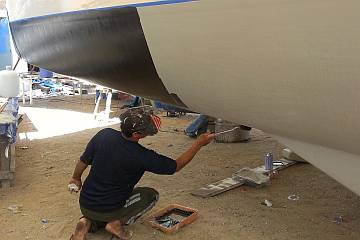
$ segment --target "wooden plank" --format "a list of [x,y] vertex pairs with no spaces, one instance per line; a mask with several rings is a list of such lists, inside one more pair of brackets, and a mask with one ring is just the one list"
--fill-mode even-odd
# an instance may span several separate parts
[[6,99],[5,102],[1,103],[0,104],[0,113],[4,110],[8,103],[8,99]]
[[0,142],[0,171],[9,171],[10,169],[9,157],[11,157],[7,154],[9,154],[10,146],[9,146],[10,144],[4,142]]
[[231,177],[230,177],[207,185],[191,192],[192,195],[205,198],[214,196],[219,194],[230,190],[245,184],[246,180],[235,180]]
[[8,145],[0,145],[0,171],[9,171],[10,169],[10,144],[6,144]]
[[[250,186],[254,186],[254,184],[246,184],[248,183],[245,179],[229,177],[224,179],[207,185],[191,192],[192,195],[205,198],[215,196],[222,193],[238,187],[245,184],[249,185]],[[296,161],[293,161],[285,159],[282,159],[274,161],[274,167],[273,171],[279,171],[291,166],[297,163]],[[263,172],[265,174],[270,172],[266,170],[265,171],[265,166],[263,165],[256,168],[254,168],[254,170],[259,172]]]
[[5,180],[12,180],[14,177],[14,173],[10,173],[9,171],[1,171],[0,174],[0,181]]
[[10,172],[14,173],[15,172],[16,164],[16,160],[15,147],[15,143],[13,144],[11,144],[10,149],[11,153],[10,158]]
[[11,181],[9,180],[2,180],[1,182],[0,180],[1,188],[6,189],[10,188],[11,186]]
[[1,105],[0,108],[0,113],[4,110],[7,104],[6,102],[5,104]]

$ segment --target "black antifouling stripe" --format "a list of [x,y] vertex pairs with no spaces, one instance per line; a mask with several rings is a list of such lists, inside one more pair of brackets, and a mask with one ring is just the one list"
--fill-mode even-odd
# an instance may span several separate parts
[[60,14],[11,22],[11,26],[13,37],[20,55],[32,64],[58,73],[85,79],[120,90],[151,99],[156,99],[176,105],[182,105],[169,94],[158,75],[148,48],[136,7],[127,7],[125,8],[115,8],[104,10],[92,10]]

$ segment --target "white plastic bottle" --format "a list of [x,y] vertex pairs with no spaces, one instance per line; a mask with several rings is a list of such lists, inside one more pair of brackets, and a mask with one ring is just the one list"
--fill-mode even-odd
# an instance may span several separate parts
[[16,71],[12,71],[11,68],[12,67],[7,66],[5,70],[0,71],[0,97],[15,97],[19,95],[19,85],[20,79]]

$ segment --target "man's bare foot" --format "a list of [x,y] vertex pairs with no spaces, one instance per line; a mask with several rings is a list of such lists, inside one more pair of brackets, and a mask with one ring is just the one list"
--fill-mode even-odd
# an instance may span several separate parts
[[112,234],[121,240],[130,240],[132,236],[132,231],[125,230],[122,225],[121,222],[117,220],[117,221],[110,222],[106,225],[105,229]]
[[91,226],[91,221],[85,218],[81,218],[77,224],[75,231],[75,232],[71,238],[71,240],[84,240],[86,239],[86,235],[88,232]]

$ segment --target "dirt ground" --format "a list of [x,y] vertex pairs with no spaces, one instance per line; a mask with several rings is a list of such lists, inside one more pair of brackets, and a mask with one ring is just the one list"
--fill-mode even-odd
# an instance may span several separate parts
[[[265,240],[300,239],[304,240],[323,239],[360,240],[360,198],[310,164],[298,164],[285,170],[266,187],[258,189],[247,187],[240,187],[212,198],[203,199],[190,195],[191,191],[214,181],[229,177],[234,172],[244,167],[254,167],[262,164],[263,155],[267,152],[272,151],[277,159],[282,146],[263,132],[253,129],[251,142],[233,144],[212,143],[202,149],[192,162],[180,172],[172,176],[160,176],[146,173],[138,185],[154,187],[160,192],[160,200],[154,210],[176,203],[198,209],[201,216],[198,220],[182,229],[171,237],[146,225],[140,220],[129,228],[134,231],[134,240],[145,239],[224,239]],[[78,195],[67,192],[67,185],[76,162],[90,138],[101,128],[96,128],[75,133],[39,140],[18,140],[16,148],[16,184],[10,189],[0,189],[0,240],[34,239],[45,240],[52,239],[68,240],[80,215],[78,203]],[[161,132],[153,137],[148,137],[141,141],[143,145],[165,155],[175,158],[190,146],[194,140],[174,130],[184,129],[192,120],[188,115],[177,118],[163,117],[163,129],[169,132]],[[80,101],[79,97],[68,97],[61,100],[36,100],[34,106],[39,107],[71,110],[91,113],[94,107],[92,98],[88,96]],[[26,116],[19,129],[20,132],[37,131]],[[111,239],[104,231],[92,236],[88,239]],[[9,205],[22,205],[22,211],[16,214],[8,210]],[[301,198],[297,201],[288,201],[289,194],[296,194]],[[266,198],[274,204],[271,209],[261,204]],[[112,108],[115,114],[119,113],[119,102],[114,102]],[[343,222],[338,224],[333,221],[338,216],[342,216]],[[118,125],[114,125],[113,128],[118,129]]]

